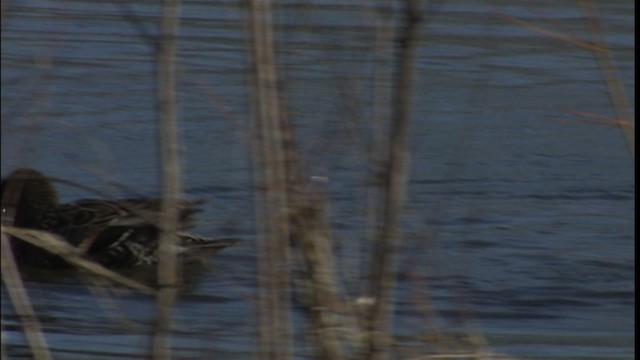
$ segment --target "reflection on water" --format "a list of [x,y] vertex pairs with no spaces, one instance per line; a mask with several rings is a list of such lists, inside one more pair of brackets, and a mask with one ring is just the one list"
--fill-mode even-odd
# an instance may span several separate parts
[[[412,137],[412,168],[396,309],[398,341],[409,343],[408,335],[431,329],[463,334],[469,328],[481,330],[496,352],[532,359],[630,359],[634,352],[634,331],[633,182],[632,164],[619,129],[592,119],[615,116],[592,53],[508,21],[504,14],[585,39],[583,13],[574,3],[513,1],[493,3],[465,1],[435,3],[424,27],[415,86]],[[3,11],[2,50],[2,176],[18,167],[29,166],[56,177],[93,185],[118,198],[135,193],[150,196],[158,193],[152,48],[140,33],[155,34],[159,9],[155,3],[137,2],[130,5],[139,22],[127,22],[120,7],[100,2],[39,1],[12,3]],[[187,195],[207,200],[197,233],[248,239],[236,247],[224,250],[191,277],[177,304],[174,349],[175,359],[253,357],[256,329],[256,267],[249,149],[247,76],[249,69],[244,10],[235,2],[185,2],[181,27],[180,93]],[[385,18],[370,3],[328,6],[325,1],[311,5],[280,4],[275,12],[289,104],[310,175],[328,178],[334,235],[347,291],[358,294],[366,207],[367,142],[370,122],[387,94],[372,82],[385,76],[375,65],[388,63],[384,49],[378,47]],[[74,274],[27,274],[26,283],[56,359],[146,358],[155,299],[124,289],[89,288]],[[628,2],[599,4],[607,37],[630,95],[633,91],[633,24]],[[2,287],[3,339],[10,358],[31,358],[19,322]],[[61,190],[64,201],[87,196],[76,188]],[[423,321],[424,301],[437,310],[429,321]],[[298,354],[307,354],[301,339]],[[306,314],[295,314],[300,323]]]

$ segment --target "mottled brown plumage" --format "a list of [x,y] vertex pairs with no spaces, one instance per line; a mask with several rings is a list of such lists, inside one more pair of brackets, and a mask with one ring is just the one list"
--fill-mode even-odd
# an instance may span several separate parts
[[[156,252],[160,233],[159,222],[161,200],[152,198],[140,198],[109,200],[97,199],[84,199],[65,204],[58,204],[58,195],[49,179],[37,171],[30,169],[18,169],[2,180],[2,223],[6,225],[47,231],[59,235],[71,244],[83,250],[91,258],[105,266],[112,267],[125,267],[143,264],[153,264],[156,260]],[[12,244],[18,261],[28,265],[42,267],[63,267],[67,264],[60,258],[18,239],[12,239]],[[198,236],[181,231],[177,234],[179,251],[183,255],[196,254],[203,250],[218,250],[234,244],[238,240],[232,239],[216,239]],[[200,210],[196,207],[202,203],[184,200],[180,202],[179,221],[180,229],[184,230],[193,225],[193,215]]]

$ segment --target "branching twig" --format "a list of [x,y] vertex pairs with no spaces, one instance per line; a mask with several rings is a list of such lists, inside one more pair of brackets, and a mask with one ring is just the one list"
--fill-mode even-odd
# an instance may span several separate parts
[[591,0],[583,0],[580,2],[584,11],[588,16],[587,26],[591,37],[598,46],[592,49],[597,61],[605,83],[607,87],[609,96],[618,119],[617,123],[621,125],[620,127],[622,131],[631,155],[632,159],[635,159],[635,123],[631,108],[625,88],[618,74],[617,67],[612,53],[603,37],[604,31],[599,17],[596,3]]

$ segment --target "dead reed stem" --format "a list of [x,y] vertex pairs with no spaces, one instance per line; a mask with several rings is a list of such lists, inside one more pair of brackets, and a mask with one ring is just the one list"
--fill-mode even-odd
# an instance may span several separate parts
[[261,201],[256,201],[256,218],[258,223],[259,239],[258,277],[259,281],[259,340],[258,357],[262,359],[287,359],[291,357],[290,303],[290,262],[289,245],[290,233],[286,182],[285,159],[282,143],[283,136],[281,131],[282,115],[282,106],[280,102],[273,35],[271,5],[268,0],[252,0],[248,2],[251,47],[253,58],[253,103],[257,142],[254,150],[255,180],[256,187],[263,189]]
[[154,359],[171,359],[170,340],[171,317],[179,283],[179,266],[176,251],[176,233],[178,229],[178,212],[181,189],[177,109],[176,88],[176,61],[177,45],[176,38],[178,34],[180,0],[164,0],[158,49],[157,86],[160,145],[162,177],[162,191],[161,232],[158,251],[158,281],[159,289],[156,306],[156,313],[152,351]]
[[409,142],[410,102],[412,91],[414,60],[417,44],[419,25],[421,19],[420,0],[407,0],[405,3],[403,25],[397,41],[398,49],[398,60],[394,83],[390,145],[384,182],[385,201],[382,219],[382,225],[375,244],[371,267],[371,280],[370,287],[374,300],[368,320],[368,335],[363,354],[365,359],[387,359],[390,345],[389,324],[393,306],[392,291],[395,285],[395,254],[401,242],[401,234],[399,222],[405,201],[408,172],[410,158],[408,146]]
[[324,210],[325,195],[308,189],[308,183],[304,179],[294,129],[286,117],[285,100],[279,91],[269,2],[254,2],[251,9],[252,47],[254,58],[254,80],[257,138],[255,155],[256,170],[262,169],[261,176],[256,176],[256,185],[264,190],[262,201],[256,212],[264,238],[260,243],[259,271],[260,285],[260,357],[270,359],[291,357],[290,307],[292,258],[290,247],[299,252],[304,274],[300,279],[304,289],[298,293],[311,318],[310,330],[318,359],[337,360],[344,358],[339,336],[341,329],[338,312],[345,314],[344,302],[339,300],[335,280],[333,253]]

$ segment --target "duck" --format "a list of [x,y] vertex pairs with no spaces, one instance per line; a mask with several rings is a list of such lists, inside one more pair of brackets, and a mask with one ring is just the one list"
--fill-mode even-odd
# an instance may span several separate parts
[[[157,250],[161,231],[159,225],[161,206],[161,198],[82,199],[67,203],[60,203],[58,194],[50,178],[33,169],[20,168],[1,180],[2,206],[2,224],[16,227],[50,232],[83,251],[86,257],[108,268],[128,268],[145,265],[154,265],[157,261]],[[216,252],[237,243],[239,239],[206,237],[186,232],[194,223],[194,215],[199,212],[202,201],[179,200],[178,230],[176,234],[178,245],[178,254],[184,259],[199,257],[204,253]],[[42,268],[65,268],[70,266],[64,259],[36,246],[11,236],[10,241],[16,260],[19,264]]]

